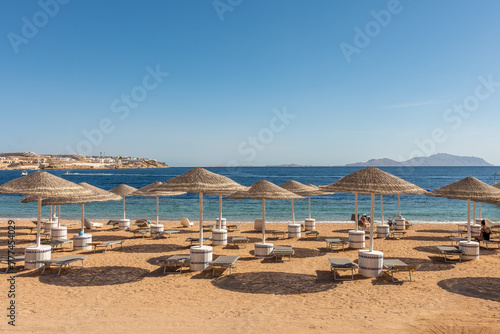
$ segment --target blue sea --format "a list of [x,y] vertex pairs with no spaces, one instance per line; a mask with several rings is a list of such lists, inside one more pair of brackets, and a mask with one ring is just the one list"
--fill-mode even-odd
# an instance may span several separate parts
[[[206,169],[226,176],[243,185],[250,185],[258,180],[265,179],[278,185],[290,180],[295,180],[305,184],[328,185],[361,167],[214,167]],[[191,168],[178,167],[162,169],[70,170],[67,176],[64,170],[54,170],[49,172],[75,183],[85,182],[104,189],[109,190],[122,183],[138,188],[145,186],[158,180],[162,182],[186,172]],[[489,184],[495,183],[494,176],[500,167],[383,167],[382,169],[430,191],[468,176],[473,176]],[[467,207],[466,201],[429,197],[421,195],[401,195],[401,212],[406,219],[416,223],[455,222],[466,222]],[[312,217],[318,222],[337,222],[348,221],[354,210],[354,194],[338,193],[331,195],[311,197]],[[182,217],[186,217],[194,221],[198,221],[198,194],[186,194],[181,196],[167,197],[160,197],[160,221],[178,220]],[[247,199],[225,199],[223,203],[223,215],[229,221],[251,221],[262,216],[262,201]],[[0,195],[0,217],[4,219],[11,218],[34,219],[37,213],[37,203],[21,204],[22,195]],[[156,216],[156,199],[152,197],[127,197],[126,202],[127,218],[134,219],[144,218],[153,221]],[[122,218],[122,201],[116,202],[85,204],[85,217],[95,219]],[[267,200],[266,205],[266,220],[278,222],[291,221],[291,200]],[[204,195],[204,219],[210,221],[218,217],[218,196]],[[385,195],[383,199],[385,219],[397,215],[397,196]],[[81,215],[81,205],[66,205],[61,207],[61,218],[78,220]],[[487,204],[482,204],[482,216],[495,221],[500,220],[500,206]],[[307,199],[303,200],[294,200],[295,216],[298,221],[308,218]],[[370,213],[370,196],[359,195],[359,214]],[[20,171],[0,171],[0,184],[22,176]],[[380,196],[377,196],[376,203],[375,220],[380,220]],[[44,207],[42,213],[43,218],[49,217],[49,207]]]

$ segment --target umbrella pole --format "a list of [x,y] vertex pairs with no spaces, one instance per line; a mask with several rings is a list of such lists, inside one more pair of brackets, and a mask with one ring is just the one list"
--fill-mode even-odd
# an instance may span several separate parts
[[291,199],[292,213],[292,223],[295,224],[295,220],[294,209],[294,204],[293,199]]
[[373,244],[374,238],[373,240],[374,234],[374,211],[375,195],[373,194],[371,194],[371,213],[370,232],[370,246],[369,248],[370,252],[373,252]]
[[401,217],[400,201],[400,196],[398,193],[398,217]]
[[61,221],[60,215],[61,217],[60,212],[60,205],[58,205],[58,227],[60,227]]
[[356,193],[354,193],[355,197],[355,229],[357,232],[358,228],[358,194]]
[[384,223],[384,218],[383,203],[383,195],[380,195],[381,212],[381,221],[383,225]]
[[263,211],[262,217],[263,221],[262,232],[262,242],[264,245],[265,241],[266,224],[265,217],[265,199],[262,200],[263,206],[262,212]]
[[123,218],[125,221],[126,217],[126,212],[125,201],[125,197],[123,197]]
[[468,221],[467,226],[468,224],[467,232],[467,236],[468,242],[471,242],[471,227],[470,212],[471,214],[470,205],[470,199],[468,199],[467,202],[467,209]]
[[81,210],[81,230],[83,234],[84,232],[84,203],[80,204],[82,205]]
[[481,206],[481,202],[477,203],[479,204],[479,219],[482,220]]
[[40,247],[41,243],[40,239],[41,229],[41,216],[42,202],[42,198],[40,195],[38,198],[38,203],[37,222],[37,237],[36,239],[37,247]]
[[476,203],[474,200],[473,205],[473,218],[472,222],[474,226],[476,223]]
[[221,222],[222,218],[222,194],[219,194],[219,220],[218,224],[217,229],[221,229],[222,227],[222,220]]
[[53,215],[53,205],[50,205],[50,213],[49,220],[52,221]]
[[308,196],[308,207],[309,215],[309,219],[311,219],[311,196]]
[[200,243],[200,247],[203,247],[203,194],[201,191],[199,194],[199,227],[200,233],[199,231]]
[[160,224],[159,223],[159,198],[157,195],[156,200],[156,225]]

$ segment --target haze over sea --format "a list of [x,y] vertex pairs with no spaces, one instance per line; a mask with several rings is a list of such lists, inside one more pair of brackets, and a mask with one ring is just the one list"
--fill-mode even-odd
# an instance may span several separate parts
[[[249,185],[263,178],[278,185],[290,180],[295,180],[305,184],[326,185],[336,181],[342,177],[362,167],[240,167],[236,168],[216,167],[209,167],[208,170],[224,175],[243,185]],[[85,182],[104,189],[109,190],[122,183],[138,188],[145,186],[158,180],[163,182],[192,168],[184,167],[163,169],[76,170],[65,176],[65,170],[52,170],[48,172],[76,183]],[[500,171],[500,167],[382,167],[381,169],[404,179],[430,191],[468,176],[473,176],[489,184],[495,183],[494,176],[495,172]],[[457,222],[466,222],[467,208],[465,201],[423,196],[403,195],[401,199],[401,212],[406,219],[416,223]],[[348,221],[354,210],[354,195],[345,193],[334,194],[311,198],[312,216],[318,222]],[[186,194],[181,196],[167,197],[160,197],[160,221],[171,221],[186,217],[194,221],[198,221],[198,194]],[[262,204],[260,200],[244,199],[238,200],[228,199],[223,201],[223,215],[229,221],[251,221],[262,216]],[[0,216],[4,219],[28,218],[33,220],[36,216],[37,208],[36,203],[21,204],[22,195],[0,195]],[[155,197],[127,197],[126,202],[127,219],[144,218],[154,222],[156,214]],[[85,217],[93,219],[103,219],[122,218],[122,201],[117,202],[91,203],[85,205]],[[272,222],[291,221],[291,207],[290,200],[268,200],[266,204],[266,220]],[[218,215],[218,196],[204,195],[204,221],[213,221]],[[397,196],[383,196],[385,219],[397,215]],[[66,205],[61,207],[61,218],[78,220],[81,215],[81,205]],[[482,216],[494,220],[500,220],[500,206],[483,203],[482,208]],[[307,200],[294,200],[296,221],[302,221],[308,217]],[[21,176],[21,171],[0,171],[0,185]],[[370,196],[359,195],[359,214],[370,213]],[[380,196],[376,196],[375,220],[380,220]],[[43,207],[42,218],[46,219],[49,215],[49,207]]]

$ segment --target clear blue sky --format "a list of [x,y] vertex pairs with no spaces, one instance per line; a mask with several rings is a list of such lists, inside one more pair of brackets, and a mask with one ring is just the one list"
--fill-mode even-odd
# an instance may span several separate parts
[[126,155],[155,158],[174,166],[257,165],[292,163],[311,165],[337,165],[383,157],[401,160],[440,152],[480,157],[499,166],[500,118],[500,1],[353,1],[301,0],[100,1],[54,0],[28,1],[3,0],[0,14],[1,52],[0,107],[2,111],[1,151],[33,151],[39,153],[66,153],[71,151],[89,154]]

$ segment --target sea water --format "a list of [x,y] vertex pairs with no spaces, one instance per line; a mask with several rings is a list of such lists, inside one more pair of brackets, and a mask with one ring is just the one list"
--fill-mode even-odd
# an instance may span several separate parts
[[[295,180],[305,184],[326,185],[334,182],[346,175],[360,169],[360,167],[209,167],[210,171],[224,175],[243,185],[248,186],[259,180],[264,179],[279,185],[289,180]],[[50,173],[76,183],[85,182],[109,191],[121,183],[140,188],[156,181],[165,181],[187,171],[191,168],[178,168],[154,169],[70,170],[68,175],[65,170],[51,170]],[[429,191],[459,180],[468,176],[473,176],[489,184],[493,184],[495,172],[500,171],[500,167],[382,167],[381,169],[415,184]],[[454,222],[465,222],[467,218],[467,208],[466,201],[431,197],[420,195],[401,195],[401,213],[408,220],[419,223]],[[354,194],[336,193],[337,194],[311,197],[311,215],[318,222],[327,222],[348,221],[354,212]],[[199,217],[198,194],[189,193],[181,196],[159,197],[159,211],[160,221],[171,221],[186,217],[193,221],[197,221]],[[251,221],[262,216],[262,204],[261,200],[245,199],[223,199],[223,216],[229,221]],[[21,203],[22,195],[0,195],[0,218],[5,219],[34,219],[37,214],[37,202],[25,204]],[[126,217],[133,220],[143,218],[154,221],[156,216],[156,199],[152,197],[126,197]],[[85,205],[85,217],[92,219],[114,219],[123,217],[123,204],[121,200],[102,203],[89,203]],[[266,200],[266,221],[287,222],[292,220],[290,200]],[[204,220],[213,221],[218,215],[218,196],[204,195]],[[385,220],[398,214],[397,195],[384,195],[383,200]],[[81,216],[81,205],[61,205],[61,218],[78,220]],[[307,199],[295,199],[294,204],[296,221],[302,221],[308,217]],[[482,217],[486,217],[494,221],[500,220],[500,206],[483,203],[482,208]],[[370,195],[358,195],[358,213],[370,215]],[[0,184],[22,176],[20,171],[0,171]],[[380,196],[376,196],[375,220],[381,220]],[[42,217],[47,218],[49,214],[49,207],[43,207]]]

